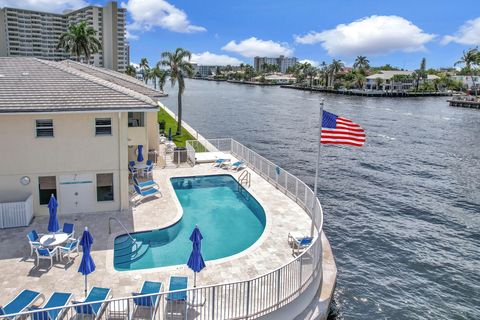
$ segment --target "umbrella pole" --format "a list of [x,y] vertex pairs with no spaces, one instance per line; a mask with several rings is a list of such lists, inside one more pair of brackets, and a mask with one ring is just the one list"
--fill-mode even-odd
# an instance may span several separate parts
[[194,272],[194,288],[196,288],[196,272]]
[[85,275],[85,291],[84,289],[85,295],[85,299],[87,296],[87,275]]

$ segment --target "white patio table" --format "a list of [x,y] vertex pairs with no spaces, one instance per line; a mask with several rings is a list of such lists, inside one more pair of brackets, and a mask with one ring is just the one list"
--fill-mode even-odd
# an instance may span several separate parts
[[[64,243],[68,240],[69,236],[67,233],[59,232],[59,233],[52,234],[54,233],[44,235],[41,237],[39,241],[42,246],[49,248],[54,248]],[[59,254],[58,249],[56,253],[58,260]]]

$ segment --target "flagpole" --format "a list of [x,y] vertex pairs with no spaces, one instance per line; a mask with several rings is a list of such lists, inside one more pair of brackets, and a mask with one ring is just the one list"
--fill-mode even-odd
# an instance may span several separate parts
[[312,216],[311,231],[311,235],[313,238],[315,227],[315,220],[314,211],[317,194],[318,186],[318,180],[319,166],[320,158],[321,142],[322,126],[323,112],[324,104],[324,100],[323,97],[320,101],[319,122],[318,146],[317,155],[316,168],[315,172],[314,193],[314,197],[312,205]]

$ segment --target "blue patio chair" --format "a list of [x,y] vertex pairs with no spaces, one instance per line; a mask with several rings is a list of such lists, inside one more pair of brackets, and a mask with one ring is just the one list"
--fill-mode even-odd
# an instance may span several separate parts
[[[134,308],[133,315],[137,312],[138,309],[149,309],[151,317],[153,320],[158,307],[160,299],[158,294],[161,292],[162,287],[162,283],[160,282],[145,281],[142,286],[140,293],[132,293],[133,297]],[[152,296],[142,297],[134,297],[136,296],[147,295],[150,294],[157,294]]]
[[50,249],[42,247],[36,247],[35,249],[37,258],[36,260],[37,264],[36,262],[37,267],[39,266],[40,260],[46,260],[50,261],[50,269],[53,265],[53,259],[56,258],[57,254],[57,247],[53,248],[55,249]]
[[297,250],[297,254],[301,252],[300,251],[305,249],[309,247],[312,243],[313,241],[313,237],[312,237],[307,236],[300,239],[294,238],[292,238],[292,253],[295,254],[295,250]]
[[[29,310],[38,311],[31,314],[33,320],[58,320],[62,317],[66,310],[65,308],[69,303],[73,296],[71,293],[58,292],[54,292],[42,308],[35,307],[29,308]],[[45,311],[43,310],[48,309],[51,308],[57,308],[53,310]]]
[[133,176],[137,174],[137,169],[135,167],[135,161],[130,161],[128,165],[128,169],[130,173]]
[[151,188],[142,190],[139,186],[135,185],[134,184],[134,189],[138,197],[138,199],[134,201],[136,205],[141,202],[145,199],[150,197],[155,196],[159,193],[161,197],[161,192],[157,189],[153,187]]
[[159,185],[154,181],[152,180],[148,180],[143,182],[139,182],[137,178],[135,177],[133,177],[133,183],[137,186],[142,190],[151,188],[153,187],[157,187],[155,188],[159,189]]
[[64,223],[62,230],[62,232],[66,233],[67,234],[69,238],[73,238],[74,236],[75,229],[75,225],[71,223]]
[[79,253],[79,241],[71,238],[64,246],[57,247],[58,253],[63,256],[65,256],[66,255],[68,259],[68,262],[71,262],[71,253],[76,252],[78,257]]
[[188,283],[188,277],[180,276],[171,276],[169,283],[169,291],[176,291],[168,294],[166,299],[167,301],[166,309],[165,311],[167,319],[169,318],[180,318],[185,319],[187,310],[187,294],[186,290],[181,289],[187,289]]
[[35,230],[33,230],[28,233],[27,234],[27,238],[29,242],[30,248],[31,249],[30,256],[31,256],[34,254],[35,250],[35,248],[41,247],[40,241],[40,237]]
[[246,165],[244,160],[239,160],[241,161],[238,161],[230,165],[229,169],[233,170],[238,171],[242,169],[246,168]]
[[71,302],[74,304],[86,303],[90,303],[88,304],[78,306],[74,306],[75,311],[80,315],[86,315],[91,316],[95,319],[99,319],[101,316],[107,304],[105,301],[111,297],[110,290],[109,288],[93,287],[89,292],[87,296],[83,302],[75,301]]
[[24,289],[21,293],[19,293],[16,297],[3,307],[0,307],[0,316],[13,315],[4,317],[11,320],[15,320],[16,318],[15,314],[21,313],[31,306],[36,300],[42,296],[39,292]]
[[147,176],[153,177],[153,162],[151,160],[147,160],[146,162],[146,166],[143,170],[143,175],[149,177]]

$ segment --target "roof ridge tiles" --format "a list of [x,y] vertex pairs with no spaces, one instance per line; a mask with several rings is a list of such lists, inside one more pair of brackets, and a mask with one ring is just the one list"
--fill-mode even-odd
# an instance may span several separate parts
[[68,67],[68,63],[72,61],[67,61],[67,63],[62,63],[45,60],[36,58],[34,59],[42,63],[82,78],[94,83],[98,84],[116,91],[129,96],[140,101],[147,103],[153,106],[158,107],[158,103],[149,97],[122,86],[97,77],[69,66]]

